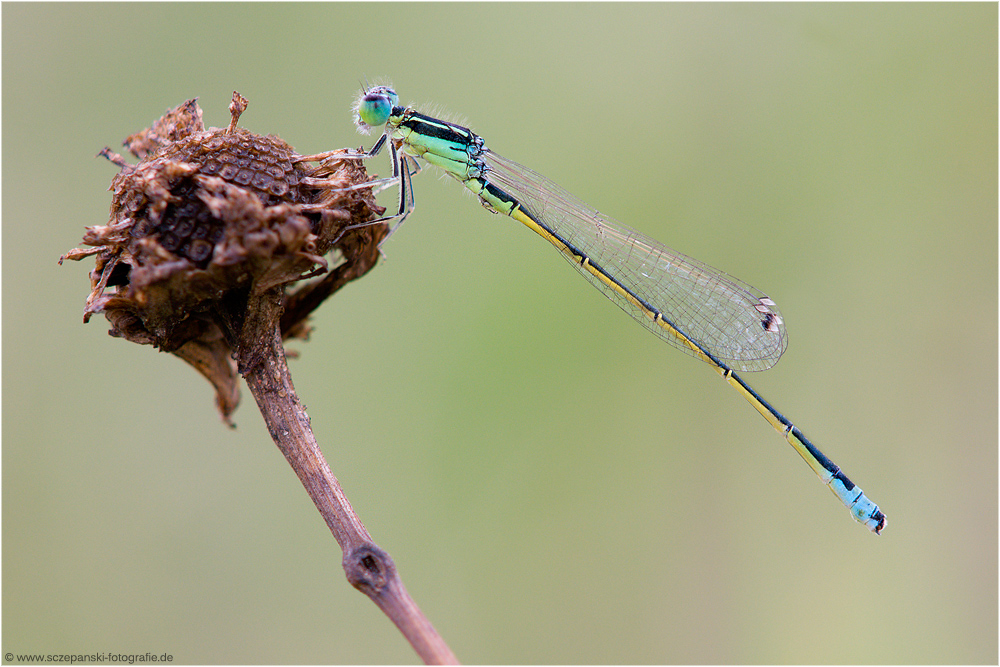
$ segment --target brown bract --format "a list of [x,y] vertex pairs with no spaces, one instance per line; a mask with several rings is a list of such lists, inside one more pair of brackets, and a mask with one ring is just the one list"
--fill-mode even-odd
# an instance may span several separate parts
[[[90,248],[75,248],[59,260],[96,257],[83,321],[101,311],[112,325],[109,334],[172,353],[194,366],[214,384],[219,410],[227,421],[238,403],[237,373],[246,373],[259,364],[272,328],[278,326],[285,336],[308,334],[307,316],[327,295],[371,269],[378,259],[378,244],[388,230],[385,223],[344,229],[376,219],[384,210],[376,204],[370,188],[343,190],[369,181],[361,160],[339,160],[333,151],[314,167],[279,137],[257,135],[236,126],[247,101],[234,92],[229,127],[205,129],[197,100],[190,100],[168,112],[149,128],[127,138],[123,145],[141,161],[133,166],[107,148],[100,153],[121,168],[111,182],[112,202],[108,225],[87,228],[82,242]],[[341,260],[331,272],[324,256],[332,252]],[[324,273],[325,277],[289,290],[291,285]]]

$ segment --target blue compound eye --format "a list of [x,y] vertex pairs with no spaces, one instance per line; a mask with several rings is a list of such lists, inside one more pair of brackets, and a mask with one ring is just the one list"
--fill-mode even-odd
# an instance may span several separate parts
[[358,125],[364,129],[385,125],[394,107],[398,105],[398,95],[390,88],[383,86],[379,86],[365,93],[358,101],[356,107]]

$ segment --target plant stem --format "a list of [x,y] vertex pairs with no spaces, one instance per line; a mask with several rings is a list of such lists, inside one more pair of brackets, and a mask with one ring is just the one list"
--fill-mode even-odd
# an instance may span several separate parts
[[407,593],[390,556],[376,545],[355,512],[329,467],[315,439],[308,416],[296,395],[286,361],[280,332],[274,327],[267,353],[245,376],[246,382],[258,405],[273,439],[293,469],[317,507],[343,551],[343,565],[349,582],[375,602],[400,630],[426,664],[457,664],[456,657]]

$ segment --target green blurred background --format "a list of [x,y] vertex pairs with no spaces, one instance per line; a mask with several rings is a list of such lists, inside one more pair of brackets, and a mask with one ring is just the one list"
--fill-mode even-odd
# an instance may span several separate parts
[[[761,288],[778,301],[789,325],[790,348],[777,368],[747,379],[823,448],[888,513],[889,527],[877,538],[855,523],[781,438],[709,368],[665,345],[618,311],[526,228],[484,212],[460,186],[427,170],[416,179],[417,211],[386,246],[387,260],[324,306],[291,371],[331,466],[375,540],[392,554],[410,592],[463,662],[475,663],[997,663],[997,597],[997,5],[384,4],[4,4],[3,9],[3,652],[169,652],[180,663],[406,663],[416,656],[375,606],[345,583],[336,543],[269,437],[246,390],[233,432],[216,417],[210,386],[175,357],[107,337],[104,318],[80,324],[92,262],[56,266],[58,256],[78,244],[85,226],[106,223],[114,166],[93,156],[197,95],[208,125],[225,126],[234,88],[251,101],[241,125],[282,137],[303,153],[361,144],[348,112],[362,78],[392,80],[403,101],[470,125],[496,150],[548,176],[604,212]],[[384,155],[369,169],[389,173]]]

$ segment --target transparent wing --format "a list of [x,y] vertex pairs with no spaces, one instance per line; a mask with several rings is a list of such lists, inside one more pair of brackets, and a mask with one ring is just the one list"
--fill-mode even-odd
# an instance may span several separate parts
[[[693,258],[684,255],[598,212],[541,175],[485,148],[482,156],[488,166],[487,179],[520,201],[531,215],[613,277],[630,292],[655,309],[678,330],[732,369],[743,371],[762,371],[774,366],[787,347],[787,332],[778,308],[766,295],[751,286]],[[694,351],[651,319],[644,311],[596,277],[579,263],[570,261],[583,275],[636,320],[678,349],[695,356]]]

